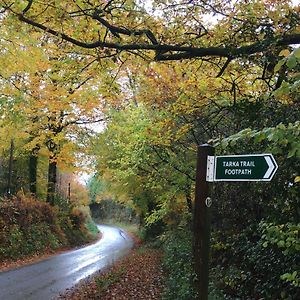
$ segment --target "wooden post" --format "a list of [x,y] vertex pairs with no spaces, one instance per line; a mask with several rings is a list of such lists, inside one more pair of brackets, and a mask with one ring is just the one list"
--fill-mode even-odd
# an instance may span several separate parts
[[14,143],[13,139],[11,139],[10,149],[9,166],[8,175],[7,190],[7,194],[9,198],[11,196],[12,180],[13,163],[13,157],[14,147]]
[[194,207],[193,232],[194,236],[193,245],[194,267],[197,276],[196,285],[200,300],[208,300],[208,284],[209,262],[210,240],[210,209],[211,202],[209,184],[206,180],[207,162],[207,156],[214,156],[214,148],[207,144],[205,144],[198,147],[196,175],[195,203]]
[[71,183],[68,183],[68,203],[70,203],[71,197]]

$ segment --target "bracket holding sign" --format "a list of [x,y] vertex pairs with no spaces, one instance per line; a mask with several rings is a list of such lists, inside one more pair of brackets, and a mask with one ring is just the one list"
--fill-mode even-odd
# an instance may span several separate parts
[[207,168],[206,179],[208,182],[221,181],[271,181],[278,168],[278,166],[272,154],[251,154],[247,155],[239,155],[217,156],[207,156]]

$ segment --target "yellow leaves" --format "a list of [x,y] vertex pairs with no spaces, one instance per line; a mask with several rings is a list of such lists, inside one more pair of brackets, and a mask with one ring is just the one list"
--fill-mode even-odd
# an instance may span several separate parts
[[0,123],[0,150],[5,151],[7,151],[10,147],[10,141],[14,139],[15,147],[19,154],[23,154],[26,150],[24,146],[24,140],[29,137],[28,133],[23,130],[22,124],[15,124],[11,122]]
[[148,134],[147,138],[148,142],[150,142],[154,145],[158,146],[169,147],[175,142],[180,140],[185,137],[192,127],[192,124],[177,124],[175,120],[171,116],[168,118],[165,117],[160,120],[152,121],[151,127],[147,128],[147,134]]
[[186,124],[182,126],[177,130],[177,131],[175,135],[175,141],[179,140],[183,137],[189,132],[192,127],[192,125],[190,124]]
[[18,0],[20,1],[14,1],[13,5],[13,9],[16,11],[22,12],[24,9],[28,4],[28,2],[23,0]]
[[80,171],[81,169],[79,165],[76,165],[78,159],[75,154],[77,149],[77,148],[73,143],[69,142],[66,143],[65,142],[61,148],[60,147],[60,152],[57,160],[59,168],[62,170],[72,172],[76,171]]
[[[23,149],[29,153],[37,146],[35,145],[42,145],[44,141],[43,137],[39,136],[37,137],[33,137],[28,134],[27,139],[24,139],[25,141],[28,140],[27,141],[23,147]],[[21,137],[19,136],[16,138],[21,139]]]
[[290,53],[291,52],[287,49],[283,49],[285,50],[281,50],[279,54],[279,56],[282,56],[287,57]]
[[[59,68],[66,67],[62,59],[51,62],[45,53],[38,48],[32,47],[20,52],[16,51],[13,55],[15,63],[11,68],[8,64],[3,66],[10,71],[11,80],[20,80],[13,83],[21,89],[19,90],[14,89],[14,86],[9,84],[0,86],[0,92],[6,94],[14,96],[22,96],[22,100],[18,101],[13,97],[11,101],[11,110],[5,113],[9,118],[13,118],[14,113],[18,113],[22,118],[21,124],[22,128],[14,137],[23,143],[23,151],[29,152],[38,145],[41,147],[41,153],[47,156],[51,155],[50,151],[43,147],[50,140],[57,145],[57,161],[61,169],[75,170],[75,164],[80,158],[75,154],[81,150],[65,135],[70,134],[76,135],[86,129],[75,125],[69,126],[68,124],[73,123],[82,118],[91,120],[100,118],[96,111],[99,107],[99,94],[95,89],[95,84],[84,85],[86,78],[78,76],[78,82],[76,82],[77,78],[64,76],[68,72],[60,72]],[[10,125],[7,127],[11,129],[16,128],[16,124]],[[22,90],[26,90],[26,94],[22,93]],[[28,58],[25,54],[28,49]],[[33,68],[26,65],[28,64],[34,66]],[[76,88],[79,84],[81,88]],[[69,92],[74,88],[74,92]],[[5,136],[3,133],[0,138]],[[15,135],[11,133],[10,136]]]

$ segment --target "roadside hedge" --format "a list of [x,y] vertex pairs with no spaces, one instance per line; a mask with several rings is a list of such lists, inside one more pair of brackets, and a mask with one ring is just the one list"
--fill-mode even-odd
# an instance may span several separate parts
[[85,214],[79,209],[69,212],[63,211],[59,211],[58,208],[53,207],[46,203],[24,195],[19,195],[9,199],[0,199],[0,262],[7,259],[12,260],[21,258],[26,256],[40,254],[46,251],[52,251],[62,247],[68,247],[75,246],[89,242],[95,237],[95,234],[91,234],[89,229],[96,226],[90,225],[91,221],[89,214]]

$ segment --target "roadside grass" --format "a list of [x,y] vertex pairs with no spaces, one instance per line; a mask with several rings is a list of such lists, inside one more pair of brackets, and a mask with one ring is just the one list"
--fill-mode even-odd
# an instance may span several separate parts
[[86,227],[88,231],[91,235],[93,239],[97,239],[97,238],[99,235],[99,230],[97,226],[93,220],[91,219],[93,218],[88,218],[86,221]]
[[108,219],[102,220],[97,219],[94,221],[98,224],[101,224],[113,226],[118,227],[122,229],[127,232],[132,234],[138,238],[143,241],[144,239],[144,233],[143,231],[138,224],[134,223],[130,223],[122,222],[112,219]]

